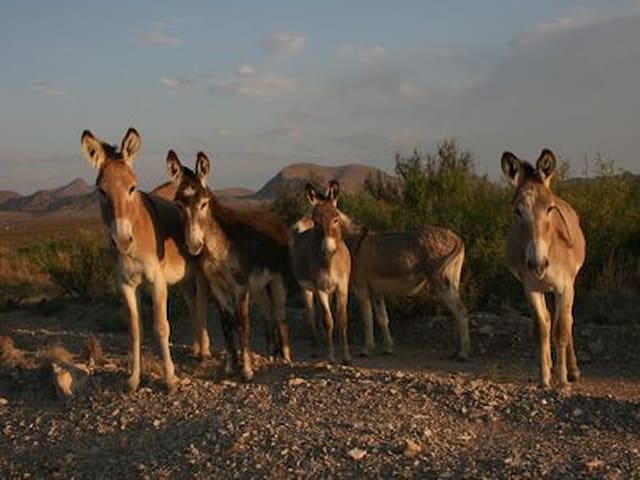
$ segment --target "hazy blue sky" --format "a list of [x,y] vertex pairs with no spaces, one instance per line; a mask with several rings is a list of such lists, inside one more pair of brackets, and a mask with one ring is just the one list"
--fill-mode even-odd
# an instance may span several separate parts
[[438,140],[453,135],[476,155],[478,171],[497,176],[500,153],[507,148],[531,159],[546,145],[579,165],[583,155],[599,152],[615,157],[619,167],[639,172],[640,93],[640,1],[623,0],[383,1],[108,1],[18,1],[0,2],[0,188],[25,192],[62,185],[80,175],[92,183],[95,175],[80,154],[79,137],[86,127],[103,139],[117,144],[128,127],[135,126],[143,137],[143,150],[136,167],[144,187],[149,188],[165,180],[164,162],[167,148],[174,148],[188,164],[200,148],[212,155],[215,187],[259,187],[280,168],[294,162],[338,164],[357,162],[393,169],[393,153],[418,147],[430,151]]

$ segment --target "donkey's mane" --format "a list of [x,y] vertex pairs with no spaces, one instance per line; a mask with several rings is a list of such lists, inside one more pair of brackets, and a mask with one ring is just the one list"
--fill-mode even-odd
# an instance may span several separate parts
[[288,231],[276,215],[266,210],[249,209],[243,210],[226,206],[219,201],[215,195],[211,194],[212,208],[214,218],[226,228],[225,230],[248,227],[284,246],[288,246]]

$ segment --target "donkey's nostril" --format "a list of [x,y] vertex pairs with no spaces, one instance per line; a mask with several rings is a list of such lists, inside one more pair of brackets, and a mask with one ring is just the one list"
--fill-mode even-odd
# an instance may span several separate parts
[[535,267],[533,261],[529,260],[527,260],[526,264],[528,269],[533,270],[534,270]]
[[546,258],[542,261],[541,266],[541,267],[544,271],[545,270],[548,268],[549,264],[549,260]]

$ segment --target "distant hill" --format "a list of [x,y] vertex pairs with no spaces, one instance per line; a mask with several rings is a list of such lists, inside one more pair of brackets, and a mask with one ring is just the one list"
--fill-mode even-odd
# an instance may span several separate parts
[[76,200],[80,200],[79,204],[83,205],[89,201],[93,188],[89,186],[85,180],[78,178],[66,185],[55,189],[44,190],[40,190],[32,194],[23,196],[18,195],[10,196],[0,203],[0,209],[4,210],[28,212],[48,212],[63,209],[73,209],[72,205],[76,203]]
[[[243,188],[228,188],[213,191],[224,204],[239,208],[251,208],[273,199],[281,188],[302,188],[311,179],[317,179],[326,183],[333,179],[340,182],[342,191],[349,193],[359,190],[368,176],[380,174],[387,178],[394,178],[377,168],[361,165],[332,166],[328,167],[311,164],[294,164],[283,169],[272,178],[257,192]],[[100,216],[99,202],[93,186],[89,185],[85,180],[78,178],[68,184],[58,188],[38,191],[24,196],[12,191],[0,191],[0,213],[13,219],[17,213],[32,217],[54,217],[58,216],[87,218]],[[172,200],[175,192],[171,182],[166,182],[156,188],[152,192]]]
[[0,205],[9,200],[15,198],[20,197],[20,194],[16,192],[7,190],[3,190],[1,191],[0,192]]
[[368,175],[375,176],[379,173],[389,179],[395,178],[378,168],[359,164],[351,164],[343,166],[323,166],[305,163],[291,165],[284,168],[264,185],[255,195],[255,199],[268,200],[275,198],[281,188],[302,188],[311,179],[317,179],[325,183],[336,179],[340,184],[342,192],[353,193],[361,189]]

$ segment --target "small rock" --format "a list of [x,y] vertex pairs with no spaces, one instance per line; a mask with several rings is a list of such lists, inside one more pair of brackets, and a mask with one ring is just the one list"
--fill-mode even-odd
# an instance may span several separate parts
[[0,406],[4,406],[8,404],[9,403],[8,399],[4,398],[5,397],[0,397]]
[[405,439],[405,447],[403,453],[405,457],[409,458],[413,458],[417,456],[423,450],[420,444],[411,439]]
[[603,460],[597,459],[593,459],[591,460],[586,462],[585,465],[591,474],[594,470],[605,468],[606,464]]
[[575,417],[579,417],[583,415],[583,410],[579,408],[575,408],[572,413],[572,416]]
[[491,325],[485,324],[486,325],[482,325],[478,330],[479,333],[484,335],[488,335],[492,333],[493,333],[493,328]]
[[353,459],[357,461],[361,460],[362,459],[366,456],[368,452],[365,450],[356,447],[348,451],[348,455]]
[[155,428],[159,428],[161,426],[162,422],[160,419],[155,419],[153,422],[153,427]]
[[303,379],[298,377],[291,377],[293,378],[289,378],[288,383],[291,386],[297,386],[302,385],[307,382]]

